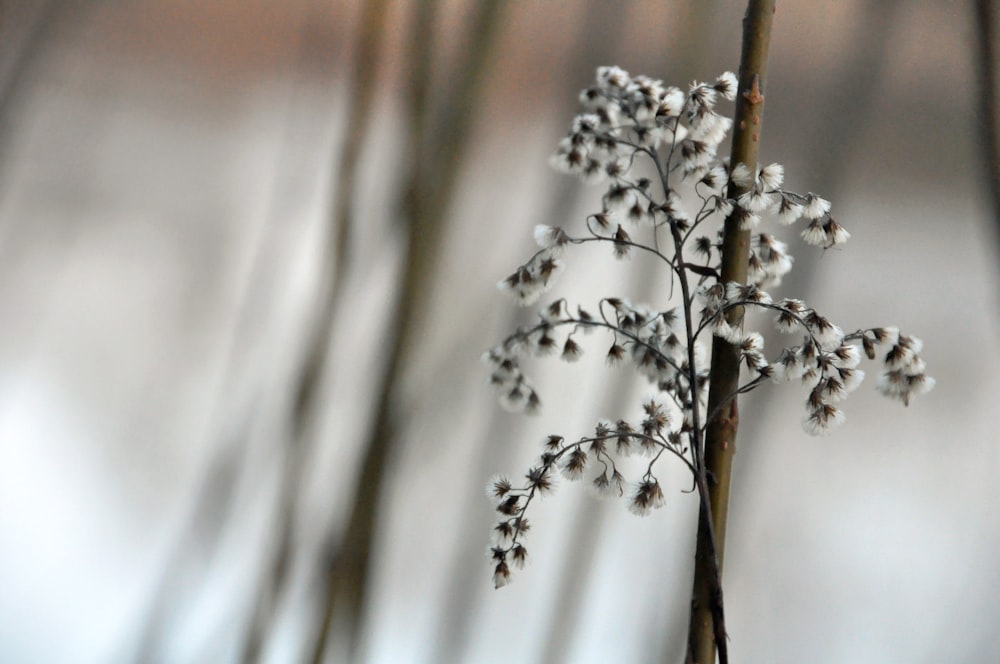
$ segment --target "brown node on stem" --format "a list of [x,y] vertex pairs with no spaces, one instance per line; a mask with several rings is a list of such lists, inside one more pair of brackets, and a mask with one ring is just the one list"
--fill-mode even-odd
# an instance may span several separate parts
[[752,104],[755,105],[762,103],[765,97],[761,94],[759,85],[760,81],[760,78],[759,74],[755,74],[753,78],[751,89],[743,93],[744,98]]

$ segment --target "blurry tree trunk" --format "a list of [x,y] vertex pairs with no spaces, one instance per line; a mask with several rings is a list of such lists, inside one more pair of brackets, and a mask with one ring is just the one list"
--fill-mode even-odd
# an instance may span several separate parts
[[432,32],[435,10],[432,2],[418,3],[417,27],[412,34],[417,71],[410,84],[412,117],[410,162],[403,209],[407,238],[401,282],[395,294],[395,316],[388,336],[389,358],[383,374],[372,432],[363,447],[361,465],[346,527],[327,559],[323,617],[312,654],[312,662],[324,662],[330,630],[346,634],[348,659],[355,660],[360,639],[359,630],[364,614],[380,500],[400,429],[400,385],[423,326],[423,312],[427,309],[445,224],[444,219],[458,179],[460,165],[483,84],[493,41],[498,30],[501,11],[506,2],[501,1],[477,3],[455,88],[451,89],[439,123],[432,124],[428,134],[426,121],[435,119],[428,112]]
[[[688,644],[688,660],[696,664],[715,664],[717,646],[722,663],[727,662],[725,626],[722,620],[722,578],[732,465],[738,426],[737,392],[740,372],[740,353],[738,347],[716,336],[713,341],[705,439],[699,472],[700,500],[703,506],[699,516],[695,570]],[[750,0],[745,17],[731,160],[732,165],[744,163],[755,173],[763,116],[763,94],[772,23],[775,6],[774,0]],[[721,283],[747,283],[751,231],[741,229],[739,219],[733,215],[725,221],[722,240]],[[738,324],[744,313],[740,310],[733,310],[726,316],[729,324]],[[734,199],[744,192],[732,182],[727,196]]]
[[1000,51],[997,47],[997,17],[996,4],[991,0],[975,0],[976,51],[974,60],[976,70],[978,119],[984,175],[988,198],[994,221],[994,234],[1000,243],[1000,118],[1000,101],[997,90],[997,74]]
[[359,160],[371,116],[377,79],[376,67],[385,29],[386,0],[369,0],[364,3],[360,20],[360,35],[354,61],[354,76],[343,144],[337,170],[337,182],[333,190],[334,199],[318,293],[318,310],[306,344],[306,353],[296,382],[290,417],[290,434],[279,481],[276,550],[256,596],[251,625],[244,643],[241,662],[255,662],[260,660],[269,635],[273,632],[280,602],[287,590],[295,555],[294,543],[301,482],[307,462],[310,440],[323,407],[321,396],[331,344],[337,301],[336,295],[346,272],[353,219],[352,213]]

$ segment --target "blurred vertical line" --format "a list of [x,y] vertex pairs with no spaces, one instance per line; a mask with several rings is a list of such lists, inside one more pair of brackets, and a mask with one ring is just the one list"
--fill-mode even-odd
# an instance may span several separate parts
[[[245,283],[237,295],[236,316],[223,346],[219,386],[209,413],[209,441],[220,429],[222,442],[203,472],[187,519],[166,557],[166,562],[151,594],[146,615],[142,617],[131,661],[144,662],[164,661],[162,647],[169,637],[172,621],[179,615],[184,589],[179,580],[189,569],[192,551],[199,550],[203,570],[210,569],[227,525],[244,517],[234,499],[239,478],[248,471],[245,461],[246,443],[262,398],[258,387],[252,386],[245,402],[233,405],[233,396],[247,362],[240,340],[245,338],[250,330],[260,327],[259,315],[262,307],[274,293],[269,287],[273,272],[265,268],[273,249],[268,241],[271,228],[278,217],[283,181],[294,170],[290,165],[293,159],[285,139],[280,145],[271,183],[272,201],[260,227],[252,230],[257,237],[251,244],[251,256],[247,265]],[[293,130],[295,99],[299,92],[294,81],[290,85],[282,132],[286,137]],[[296,71],[312,56],[303,40],[299,43],[296,59],[291,65]]]
[[350,265],[349,251],[352,238],[354,196],[362,151],[370,122],[377,82],[377,70],[387,15],[387,0],[369,0],[363,3],[344,139],[337,169],[325,258],[317,294],[319,312],[306,340],[306,353],[296,380],[290,420],[290,435],[279,483],[276,549],[256,595],[250,626],[243,647],[241,662],[260,661],[268,637],[274,630],[280,601],[287,594],[295,553],[295,536],[302,477],[307,466],[310,439],[323,410],[322,389],[330,353],[339,293]]
[[[550,612],[549,623],[541,649],[541,661],[550,664],[567,661],[582,619],[585,598],[588,590],[593,588],[593,570],[609,510],[608,500],[579,502],[575,507],[564,552],[566,557],[560,569],[554,592],[555,602]],[[587,17],[580,43],[584,45],[572,67],[574,75],[568,78],[575,84],[581,79],[590,85],[595,67],[613,64],[616,53],[620,52],[620,40],[630,17],[631,6],[595,0],[589,3]],[[655,286],[648,264],[633,263],[630,267],[628,297],[640,302],[648,300]],[[608,412],[614,414],[626,408],[632,393],[628,388],[632,378],[616,374],[608,383],[603,395],[610,405]],[[581,184],[577,178],[562,177],[563,186],[578,192]],[[576,102],[578,89],[566,90],[565,97]],[[568,109],[567,121],[578,112],[575,105]]]
[[[437,663],[466,661],[473,617],[474,598],[484,584],[475,582],[486,573],[479,547],[474,547],[471,553],[464,541],[460,541],[461,547],[454,555],[448,568],[454,570],[445,589],[442,609],[438,612],[437,627],[428,661]],[[630,8],[601,0],[589,0],[586,4],[583,33],[580,42],[589,46],[590,50],[579,51],[564,79],[568,85],[556,104],[570,108],[562,99],[575,99],[578,85],[590,79],[592,63],[605,57],[599,54],[610,51],[626,20]],[[547,224],[553,224],[553,220],[564,219],[580,195],[579,181],[569,178],[560,178],[539,218]],[[481,479],[493,473],[502,465],[503,453],[510,450],[509,446],[492,446],[484,446],[474,476]],[[476,532],[481,524],[481,503],[468,503],[463,511],[457,532]],[[523,317],[523,310],[515,310],[512,318]],[[498,410],[491,410],[491,420],[496,421]],[[495,430],[493,424],[487,424],[485,430]]]
[[[6,185],[6,170],[10,165],[10,150],[17,113],[25,98],[25,93],[31,86],[37,74],[41,61],[49,46],[66,9],[71,4],[62,0],[49,0],[36,5],[35,16],[22,43],[14,52],[11,64],[6,67],[7,74],[0,85],[0,198]],[[0,33],[6,32],[9,28],[8,20],[11,12],[11,3],[4,0],[0,2]]]
[[997,61],[1000,56],[996,41],[997,19],[996,4],[991,0],[976,0],[974,10],[976,30],[974,66],[976,74],[978,122],[986,190],[993,219],[996,238],[1000,244],[1000,125],[997,86]]
[[344,630],[348,660],[356,660],[370,581],[372,555],[380,504],[391,457],[399,432],[399,387],[423,325],[444,228],[444,218],[453,195],[472,122],[506,0],[477,3],[461,66],[456,76],[457,84],[448,92],[440,122],[431,123],[430,135],[423,134],[433,116],[429,113],[429,97],[431,32],[426,29],[434,20],[435,4],[429,0],[418,4],[417,24],[410,38],[417,68],[410,82],[411,126],[410,146],[417,149],[409,155],[408,182],[404,191],[403,216],[408,238],[401,281],[395,295],[395,315],[388,334],[389,356],[381,381],[372,431],[363,446],[361,465],[346,527],[328,556],[325,577],[326,592],[321,625],[312,650],[312,662],[324,662],[331,630]]
[[[334,196],[332,225],[329,250],[330,272],[323,315],[319,320],[320,329],[314,341],[314,359],[320,369],[325,365],[333,324],[333,309],[350,264],[350,252],[353,236],[354,219],[353,208],[360,158],[373,112],[375,92],[377,85],[377,69],[387,18],[387,0],[367,0],[363,6],[354,65],[355,74],[346,123],[346,133],[341,151]],[[315,410],[315,381],[303,387],[302,402],[295,414],[309,420]]]

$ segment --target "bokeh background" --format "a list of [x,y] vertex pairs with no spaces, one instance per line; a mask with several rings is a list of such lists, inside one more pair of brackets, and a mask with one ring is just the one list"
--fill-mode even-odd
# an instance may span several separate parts
[[[605,367],[599,341],[579,365],[540,362],[530,368],[545,404],[539,417],[503,413],[489,390],[478,356],[533,313],[511,306],[494,285],[532,252],[532,226],[547,223],[578,229],[600,194],[548,169],[547,162],[596,66],[611,63],[682,86],[738,67],[742,1],[543,1],[153,0],[133,2],[36,0],[0,3],[0,653],[2,662],[310,662],[332,590],[344,596],[323,650],[327,662],[347,661],[350,616],[357,616],[357,659],[366,662],[680,662],[684,646],[697,504],[680,469],[671,470],[667,506],[642,520],[574,485],[563,486],[533,514],[529,564],[510,587],[494,592],[485,552],[494,516],[482,490],[492,473],[526,471],[546,434],[584,435],[598,418],[633,415],[647,387],[626,370]],[[1000,458],[995,424],[1000,382],[997,209],[992,205],[983,117],[977,72],[990,71],[979,48],[981,2],[843,0],[778,3],[767,84],[762,160],[785,163],[788,188],[824,194],[854,238],[842,251],[816,252],[789,237],[797,267],[779,294],[804,299],[847,329],[891,323],[922,338],[936,390],[907,408],[880,398],[869,383],[846,403],[848,423],[828,438],[810,439],[799,427],[805,394],[794,386],[757,392],[744,402],[725,573],[730,651],[737,662],[989,662],[1000,647]],[[602,251],[580,249],[553,294],[586,304],[612,294],[666,306],[665,276],[640,260],[618,264]]]

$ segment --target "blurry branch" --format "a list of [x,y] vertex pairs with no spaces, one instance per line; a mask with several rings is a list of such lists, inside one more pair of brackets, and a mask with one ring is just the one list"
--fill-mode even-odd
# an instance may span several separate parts
[[[330,294],[325,300],[324,314],[319,320],[326,333],[318,333],[311,365],[321,368],[325,363],[333,318],[333,307],[350,263],[350,251],[355,221],[352,214],[362,148],[373,111],[377,79],[376,66],[384,32],[388,3],[384,0],[367,0],[364,4],[355,63],[355,77],[346,124],[347,124],[334,193],[334,214],[328,259],[332,265],[328,286]],[[313,380],[309,385],[304,385],[300,398],[301,405],[296,412],[296,423],[300,414],[306,419],[315,408],[315,388],[317,380]]]
[[402,211],[407,241],[401,283],[396,293],[395,314],[387,339],[389,357],[381,381],[373,428],[363,447],[361,465],[346,527],[330,554],[325,572],[326,592],[322,621],[312,655],[312,662],[324,662],[330,630],[346,633],[348,658],[356,659],[371,570],[373,545],[383,487],[399,432],[399,387],[412,357],[412,349],[422,330],[422,314],[426,311],[444,228],[444,217],[458,179],[459,168],[479,98],[504,2],[475,3],[475,13],[455,88],[449,91],[441,121],[433,123],[430,135],[424,134],[430,114],[427,94],[430,86],[431,36],[436,9],[431,1],[418,3],[417,23],[411,36],[416,69],[410,83],[411,124],[409,174]]
[[[732,465],[739,419],[736,398],[729,399],[739,388],[741,354],[738,346],[715,336],[712,348],[706,430],[701,462],[696,462],[701,508],[698,528],[694,583],[688,641],[688,660],[694,664],[715,664],[717,651],[722,664],[727,662],[727,639],[723,615],[722,578]],[[731,165],[744,164],[753,170],[757,169],[759,144],[764,100],[763,93],[775,4],[774,0],[749,0],[745,17],[731,157]],[[738,215],[731,215],[725,222],[722,239],[721,264],[721,283],[747,283],[751,232],[742,228]],[[742,308],[737,308],[726,314],[729,324],[739,324],[743,316]],[[735,199],[744,192],[738,185],[731,184],[728,196]]]
[[352,214],[360,156],[371,115],[377,79],[376,70],[378,55],[385,30],[386,0],[367,0],[362,11],[359,42],[355,56],[355,74],[346,124],[346,132],[340,158],[325,259],[321,266],[321,282],[317,291],[318,309],[306,346],[306,355],[295,384],[290,425],[290,435],[278,488],[277,548],[256,597],[251,626],[247,634],[241,662],[259,662],[268,635],[273,632],[279,604],[287,589],[295,552],[294,544],[301,480],[308,455],[308,444],[324,405],[321,400],[323,382],[331,345],[338,294],[349,265],[349,249],[354,221]]
[[[428,662],[463,662],[471,632],[470,622],[474,616],[475,595],[485,586],[479,583],[482,565],[481,552],[470,550],[462,541],[448,569],[454,570],[447,578],[442,608],[436,621],[436,636]],[[595,68],[607,61],[629,14],[628,8],[608,3],[604,0],[587,0],[582,34],[577,41],[581,46],[567,69],[568,90],[559,98],[574,99],[583,82],[591,79]],[[581,193],[575,181],[562,177],[555,179],[547,205],[543,209],[539,222],[547,224],[566,217]],[[478,471],[472,473],[477,483],[491,474],[496,467],[504,465],[500,457],[514,449],[508,445],[484,445],[478,463]],[[486,503],[470,502],[465,505],[457,532],[474,532],[479,528]],[[572,617],[568,618],[556,612],[555,620],[558,624],[571,623],[558,635],[550,634],[549,640],[561,641],[560,636],[571,631]],[[576,536],[589,537],[592,531],[600,532],[591,518],[589,522],[592,527],[580,529]],[[578,575],[571,587],[584,586],[583,576]],[[497,430],[492,421],[482,428],[487,431]],[[569,564],[577,557],[578,547],[570,546],[573,556]],[[491,421],[503,417],[496,411],[491,411]],[[517,310],[515,317],[524,317],[524,310]],[[569,574],[564,566],[563,577]],[[595,510],[588,510],[592,518]],[[552,661],[543,657],[542,661]]]
[[[23,103],[25,89],[30,86],[33,79],[36,75],[42,56],[49,46],[56,28],[69,3],[63,0],[49,0],[39,4],[27,33],[13,55],[13,62],[6,68],[6,75],[0,86],[0,172],[10,164],[9,148],[13,134],[13,128],[18,104]],[[5,32],[9,27],[10,3],[0,1],[0,24]],[[0,175],[0,183],[6,182],[6,178]]]
[[1000,127],[997,85],[997,61],[1000,56],[997,46],[996,29],[997,15],[995,3],[990,0],[976,0],[975,5],[976,42],[975,47],[976,51],[975,64],[977,83],[977,106],[982,156],[988,196],[994,223],[994,233],[1000,242]]
[[[242,287],[237,297],[236,320],[224,345],[219,388],[209,412],[208,441],[222,439],[202,475],[187,518],[171,548],[150,600],[148,611],[139,630],[135,662],[162,661],[164,644],[168,643],[171,621],[178,618],[182,598],[189,586],[199,587],[218,550],[227,525],[245,518],[235,499],[240,476],[247,473],[246,451],[258,421],[259,405],[265,398],[257,384],[243,398],[233,398],[246,379],[245,372],[248,365],[247,344],[253,330],[261,329],[261,317],[275,297],[273,261],[281,261],[270,242],[275,220],[290,196],[299,196],[293,189],[302,179],[295,171],[297,157],[290,148],[288,137],[302,121],[296,115],[297,82],[292,80],[283,126],[281,149],[274,165],[271,202],[261,228],[252,230],[256,236]],[[299,71],[313,54],[300,40],[293,68]],[[192,570],[192,562],[196,562],[200,569]]]
[[[598,552],[608,509],[607,500],[592,501],[576,506],[554,595],[555,601],[551,614],[551,624],[545,632],[541,661],[551,664],[567,660],[572,648],[574,634],[580,620],[587,590],[592,586],[590,581],[594,560]],[[572,89],[561,97],[575,100],[573,92],[583,87],[578,82],[590,80],[597,67],[614,64],[614,46],[622,43],[620,38],[629,17],[628,7],[597,0],[590,3],[583,34],[579,42],[582,47],[572,68]],[[608,412],[622,412],[632,394],[623,383],[625,377],[620,374],[606,384],[607,388],[600,397],[611,401]],[[654,285],[648,262],[631,266],[630,278],[634,285],[631,290],[642,302]],[[562,187],[579,188],[573,180],[562,178]],[[549,219],[559,218],[559,214],[552,214]],[[563,216],[568,208],[562,207]],[[556,206],[563,203],[557,199]]]
[[[247,422],[241,422],[239,431],[233,431],[232,438],[210,461],[193,503],[194,507],[179,537],[173,544],[155,587],[139,633],[137,652],[134,661],[148,663],[163,660],[162,648],[172,620],[176,615],[181,596],[184,591],[189,558],[198,548],[204,553],[200,557],[206,560],[217,547],[225,524],[231,512],[229,508],[240,466],[241,444],[248,436]],[[235,344],[231,343],[226,372],[231,374],[236,361]],[[224,378],[220,401],[224,400],[232,381]],[[244,328],[242,321],[235,326],[234,336]]]

